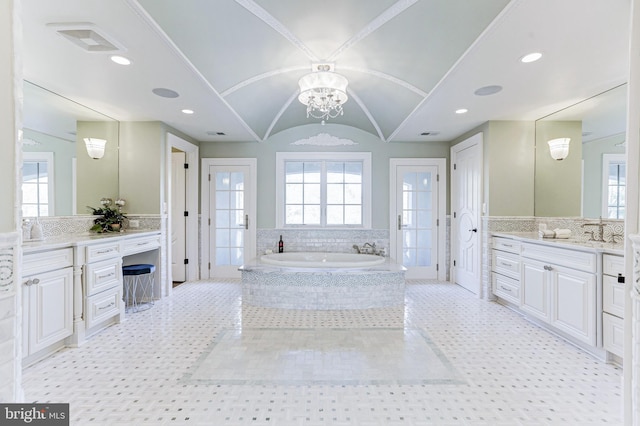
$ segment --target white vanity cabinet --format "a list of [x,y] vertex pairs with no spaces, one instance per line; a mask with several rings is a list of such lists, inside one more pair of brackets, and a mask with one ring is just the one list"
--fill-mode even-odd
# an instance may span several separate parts
[[[120,315],[122,304],[122,293],[123,289],[122,278],[122,246],[120,240],[114,240],[90,245],[80,248],[85,251],[84,289],[85,298],[84,302],[85,328],[91,333],[92,329],[108,320]],[[116,318],[113,322],[118,322],[120,318]]]
[[622,358],[623,354],[624,330],[624,314],[625,286],[624,282],[619,282],[618,278],[624,276],[624,257],[610,254],[603,254],[603,347],[608,352]]
[[36,252],[25,252],[23,259],[22,303],[23,311],[23,356],[25,360],[25,365],[37,360],[64,346],[66,338],[73,334],[73,251],[71,247]]
[[597,258],[596,253],[541,245],[522,243],[522,276],[521,280],[522,296],[521,309],[530,315],[546,322],[567,335],[591,346],[597,346]]
[[492,267],[491,279],[492,281],[492,290],[495,295],[503,299],[516,305],[520,305],[520,297],[521,291],[520,284],[521,268],[520,253],[521,247],[520,242],[504,238],[494,237],[491,251]]

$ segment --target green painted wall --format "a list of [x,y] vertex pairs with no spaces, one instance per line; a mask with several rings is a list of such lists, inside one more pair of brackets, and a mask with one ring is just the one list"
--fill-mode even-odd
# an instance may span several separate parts
[[535,123],[531,121],[492,121],[483,124],[453,141],[451,147],[478,133],[483,132],[483,200],[486,210],[481,214],[489,216],[532,216],[534,211]]
[[[258,210],[257,228],[275,228],[276,216],[274,203],[275,195],[275,165],[276,152],[372,152],[372,227],[376,229],[387,229],[389,225],[389,158],[449,158],[449,142],[414,142],[388,143],[384,142],[369,133],[345,126],[328,124],[323,126],[318,123],[282,131],[263,142],[200,143],[200,158],[257,158],[258,190],[257,200]],[[326,146],[292,145],[290,143],[326,132],[333,136],[354,141],[357,145]]]
[[[548,217],[577,217],[582,215],[582,125],[580,121],[539,121],[536,126],[535,211],[535,216]],[[560,161],[551,158],[547,141],[555,138],[567,137],[571,138],[568,157]]]
[[[79,121],[76,128],[77,134],[76,152],[77,164],[77,214],[90,214],[89,206],[95,208],[100,207],[100,199],[106,197],[114,199],[118,199],[118,164],[119,160],[118,137],[119,123],[111,121]],[[88,156],[84,140],[87,137],[106,139],[105,153],[101,159],[94,159]]]
[[153,121],[149,122],[120,122],[119,191],[120,197],[125,199],[127,203],[124,210],[130,214],[160,214],[162,206],[162,179],[164,172],[165,126],[160,122]]

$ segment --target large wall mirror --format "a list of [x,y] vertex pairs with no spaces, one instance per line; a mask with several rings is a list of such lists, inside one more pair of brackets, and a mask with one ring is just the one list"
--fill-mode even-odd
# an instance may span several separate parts
[[[24,80],[23,133],[23,217],[44,216],[67,216],[77,214],[90,214],[88,206],[98,207],[101,197],[118,198],[118,144],[119,124],[116,120],[29,82]],[[89,156],[83,138],[96,138],[106,140],[104,155],[99,159],[94,159]]]
[[[623,84],[607,91],[536,121],[535,213],[538,217],[572,217],[624,219],[626,199],[625,182],[626,160],[625,148],[626,130],[627,87]],[[569,153],[564,160],[556,160],[551,157],[548,141],[557,138],[570,138]]]

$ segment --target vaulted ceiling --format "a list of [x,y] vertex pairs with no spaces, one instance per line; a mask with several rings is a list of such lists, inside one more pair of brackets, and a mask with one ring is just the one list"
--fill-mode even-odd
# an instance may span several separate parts
[[[589,0],[587,8],[583,0],[196,0],[23,0],[24,51],[23,58],[25,79],[119,120],[160,120],[200,141],[263,141],[280,131],[320,121],[306,116],[306,108],[297,100],[298,80],[318,62],[329,63],[350,82],[343,116],[328,120],[327,129],[336,124],[359,128],[387,142],[451,140],[489,120],[533,120],[627,81],[629,0]],[[101,51],[82,48],[60,35],[59,30],[85,27],[111,42],[114,49]],[[532,51],[544,54],[540,60],[526,65],[519,59]],[[132,60],[129,66],[116,65],[109,58],[115,52]],[[502,90],[490,95],[475,94],[478,88],[500,86]],[[178,96],[170,98],[155,95],[153,89],[173,90]],[[454,112],[461,108],[469,110],[463,115]],[[194,110],[194,114],[182,114],[183,109]]]

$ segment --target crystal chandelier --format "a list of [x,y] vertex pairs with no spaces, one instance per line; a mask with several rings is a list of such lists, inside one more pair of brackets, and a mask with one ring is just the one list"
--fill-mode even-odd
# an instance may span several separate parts
[[348,99],[346,92],[348,82],[345,77],[332,71],[332,65],[324,64],[320,64],[314,68],[318,70],[304,76],[299,80],[300,92],[298,98],[300,102],[307,106],[307,118],[311,117],[321,119],[324,125],[326,120],[336,117],[343,114],[343,105]]

